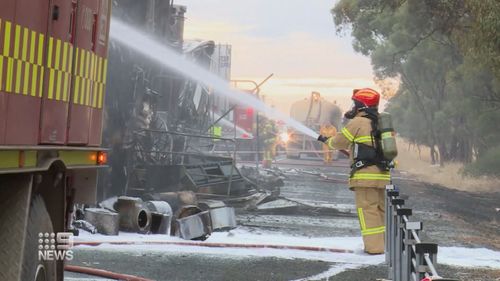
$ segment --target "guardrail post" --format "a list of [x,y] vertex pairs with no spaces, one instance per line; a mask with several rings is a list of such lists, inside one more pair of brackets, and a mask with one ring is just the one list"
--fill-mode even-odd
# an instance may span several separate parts
[[386,257],[389,270],[388,273],[388,278],[393,280],[393,276],[394,258],[393,260],[394,252],[395,225],[395,221],[394,210],[395,208],[392,202],[393,199],[399,195],[399,191],[395,190],[389,190],[387,193],[387,199],[388,197],[386,208],[386,213],[388,221],[386,225],[386,238],[387,238],[385,243],[387,248]]
[[423,230],[423,226],[422,222],[411,222],[409,221],[405,223],[404,231],[405,235],[404,245],[403,274],[403,280],[412,280],[412,276],[416,271],[411,260],[415,260],[415,255],[413,251],[413,246],[417,243],[413,234],[414,232],[418,237],[419,231]]
[[389,229],[386,228],[386,232],[388,237],[386,244],[388,245],[389,271],[388,278],[393,280],[394,274],[394,267],[395,245],[396,230],[395,221],[395,211],[396,207],[393,202],[399,194],[398,190],[388,191],[388,198],[389,196],[388,203],[389,207],[387,212],[388,216],[389,224],[388,222]]
[[389,268],[391,267],[390,262],[390,242],[389,244],[390,238],[390,229],[391,225],[390,220],[391,212],[390,214],[391,206],[391,196],[394,192],[398,193],[395,189],[394,185],[386,185],[385,202],[385,224],[386,228],[385,235],[385,260]]
[[418,280],[425,278],[425,273],[429,271],[430,270],[426,261],[425,260],[425,255],[428,255],[433,264],[435,263],[436,258],[438,249],[438,245],[434,243],[416,243],[415,245],[416,265],[416,273]]
[[395,259],[395,273],[394,280],[407,280],[403,278],[404,267],[404,252],[403,254],[404,246],[404,242],[405,236],[403,231],[405,223],[403,219],[404,216],[408,217],[412,215],[412,210],[408,208],[400,208],[396,210],[397,219],[396,217],[396,225],[398,226],[396,230],[396,246],[395,250],[396,254]]
[[405,201],[399,198],[394,198],[391,200],[392,208],[391,212],[392,214],[391,243],[391,249],[392,271],[392,281],[400,281],[400,261],[398,249],[400,250],[400,246],[398,234],[401,224],[399,216],[397,215],[397,211],[400,207],[404,205]]

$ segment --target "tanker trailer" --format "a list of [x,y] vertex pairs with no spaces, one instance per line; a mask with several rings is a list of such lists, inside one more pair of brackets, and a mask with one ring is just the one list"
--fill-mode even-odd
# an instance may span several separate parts
[[[310,97],[297,101],[291,105],[290,116],[313,130],[319,132],[322,126],[331,125],[338,129],[341,124],[341,109],[335,104],[326,100],[317,92],[312,92]],[[286,146],[286,152],[287,158],[299,158],[303,155],[309,157],[322,158],[322,148],[321,144],[311,137],[293,129],[289,129],[288,132],[289,137]]]

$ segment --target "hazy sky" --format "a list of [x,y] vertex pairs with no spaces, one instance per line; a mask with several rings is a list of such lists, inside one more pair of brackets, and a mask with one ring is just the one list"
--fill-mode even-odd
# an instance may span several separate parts
[[262,89],[268,102],[274,104],[278,109],[287,112],[291,102],[304,98],[312,91],[318,91],[329,100],[336,100],[342,105],[346,106],[350,103],[349,98],[352,88],[366,87],[375,87],[369,59],[354,52],[351,46],[351,39],[348,35],[343,37],[336,34],[330,10],[336,1],[328,0],[255,0],[250,1],[234,0],[174,0],[175,3],[187,6],[185,29],[185,39],[211,39],[218,43],[227,43],[232,45],[232,79],[252,79],[258,82],[273,72],[274,76]]

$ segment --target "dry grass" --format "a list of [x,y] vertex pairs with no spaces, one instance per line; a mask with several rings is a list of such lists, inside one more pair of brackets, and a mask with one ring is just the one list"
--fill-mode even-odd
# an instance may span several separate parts
[[405,171],[416,177],[420,181],[434,184],[438,184],[446,187],[464,191],[479,192],[490,192],[497,191],[500,184],[500,180],[486,177],[475,178],[471,177],[463,176],[460,172],[463,167],[461,163],[445,163],[444,167],[439,167],[439,165],[431,165],[430,152],[428,147],[420,146],[420,155],[416,146],[409,147],[409,143],[399,137],[398,142],[398,158],[397,156],[398,166],[396,170]]

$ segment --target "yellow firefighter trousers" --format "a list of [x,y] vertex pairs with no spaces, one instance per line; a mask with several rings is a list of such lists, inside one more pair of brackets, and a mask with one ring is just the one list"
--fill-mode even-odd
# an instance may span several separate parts
[[265,149],[264,150],[263,160],[262,163],[264,168],[271,168],[273,159],[275,153],[274,152],[275,148],[274,145],[266,145]]
[[333,152],[327,144],[323,144],[323,151],[324,163],[327,164],[331,163],[332,161],[333,156]]
[[354,187],[356,206],[360,224],[361,232],[364,244],[364,251],[370,254],[379,254],[384,253],[385,214],[385,198],[384,189],[371,187]]

